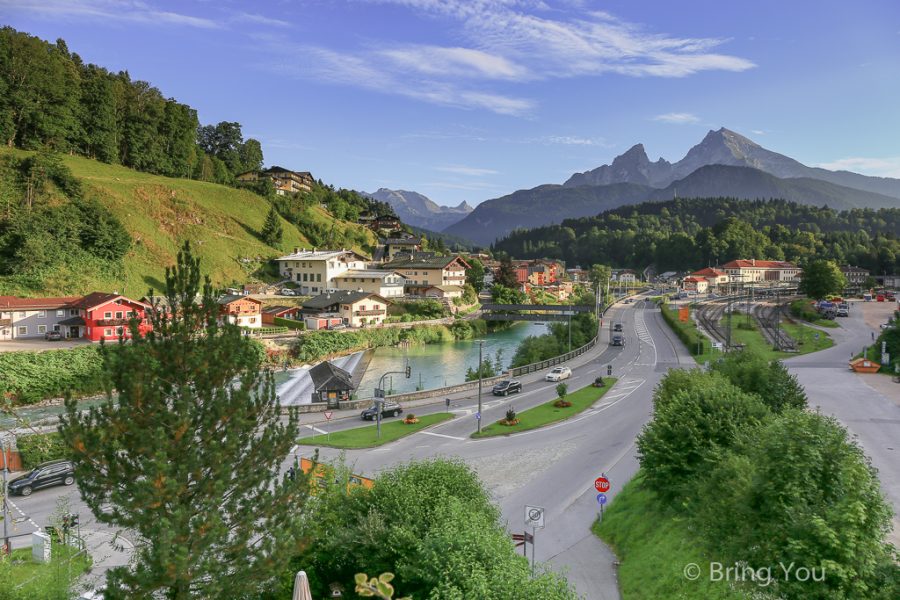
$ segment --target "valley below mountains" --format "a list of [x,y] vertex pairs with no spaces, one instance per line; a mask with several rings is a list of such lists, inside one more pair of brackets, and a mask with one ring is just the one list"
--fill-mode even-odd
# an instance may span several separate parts
[[747,138],[725,128],[710,132],[679,161],[671,163],[661,158],[655,162],[650,161],[643,146],[638,143],[611,163],[587,172],[574,174],[563,184],[547,184],[483,202],[461,220],[443,229],[446,233],[461,237],[486,246],[515,230],[559,223],[564,219],[591,216],[622,206],[649,201],[663,201],[675,198],[724,197],[746,199],[762,199],[777,198],[808,205],[825,206],[838,210],[857,208],[900,208],[900,179],[867,176],[845,171],[833,171],[807,166],[789,157],[766,149]]

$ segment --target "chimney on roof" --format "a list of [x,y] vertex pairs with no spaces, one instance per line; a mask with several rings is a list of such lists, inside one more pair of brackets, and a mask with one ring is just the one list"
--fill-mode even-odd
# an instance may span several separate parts
[[314,247],[313,249],[312,249],[313,254],[314,253],[318,250]]
[[294,247],[293,249],[293,253],[295,254],[299,253],[300,249],[298,247]]
[[751,264],[752,266],[756,266],[756,263],[755,258],[752,258],[751,260]]

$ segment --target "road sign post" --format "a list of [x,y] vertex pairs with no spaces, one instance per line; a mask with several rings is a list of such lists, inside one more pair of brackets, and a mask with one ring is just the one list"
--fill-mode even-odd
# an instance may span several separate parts
[[601,476],[595,479],[594,486],[597,492],[604,493],[608,492],[610,488],[610,483],[607,477],[602,473]]

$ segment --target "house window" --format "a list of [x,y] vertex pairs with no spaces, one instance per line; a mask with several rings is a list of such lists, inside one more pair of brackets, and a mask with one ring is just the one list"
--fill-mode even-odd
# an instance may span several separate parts
[[113,329],[109,328],[106,328],[104,331],[104,336],[107,337],[112,337],[113,335]]
[[316,274],[316,282],[320,282],[322,281],[322,277],[321,274]]
[[118,319],[122,319],[123,317],[123,312],[121,311],[117,311],[115,314],[115,318]]
[[65,311],[63,310],[57,310],[56,313],[56,317],[63,317],[65,313]]
[[54,324],[56,325],[53,325],[53,331],[59,332],[61,328],[62,327],[58,324]]
[[27,313],[24,311],[19,311],[18,316],[21,318],[23,318],[27,316]]
[[47,329],[47,326],[45,325],[39,325],[38,328],[38,333],[46,333]]
[[19,326],[18,329],[18,335],[27,335],[28,333],[28,327],[26,326]]
[[303,281],[306,282],[308,281],[308,275],[307,273],[303,273]]
[[46,310],[42,310],[38,311],[38,316],[40,318],[45,318],[46,316]]
[[116,334],[117,336],[121,336],[123,333],[123,328],[121,327],[117,327],[116,330]]
[[108,312],[104,312],[104,319],[111,319],[112,317],[112,312],[106,311]]
[[79,310],[77,309],[69,309],[69,315],[72,316],[79,316]]

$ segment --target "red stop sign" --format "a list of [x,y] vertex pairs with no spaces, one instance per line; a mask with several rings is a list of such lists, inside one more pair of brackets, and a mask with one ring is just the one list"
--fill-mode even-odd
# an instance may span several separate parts
[[601,476],[595,480],[594,485],[597,491],[603,493],[607,492],[610,488],[609,480],[605,477]]

